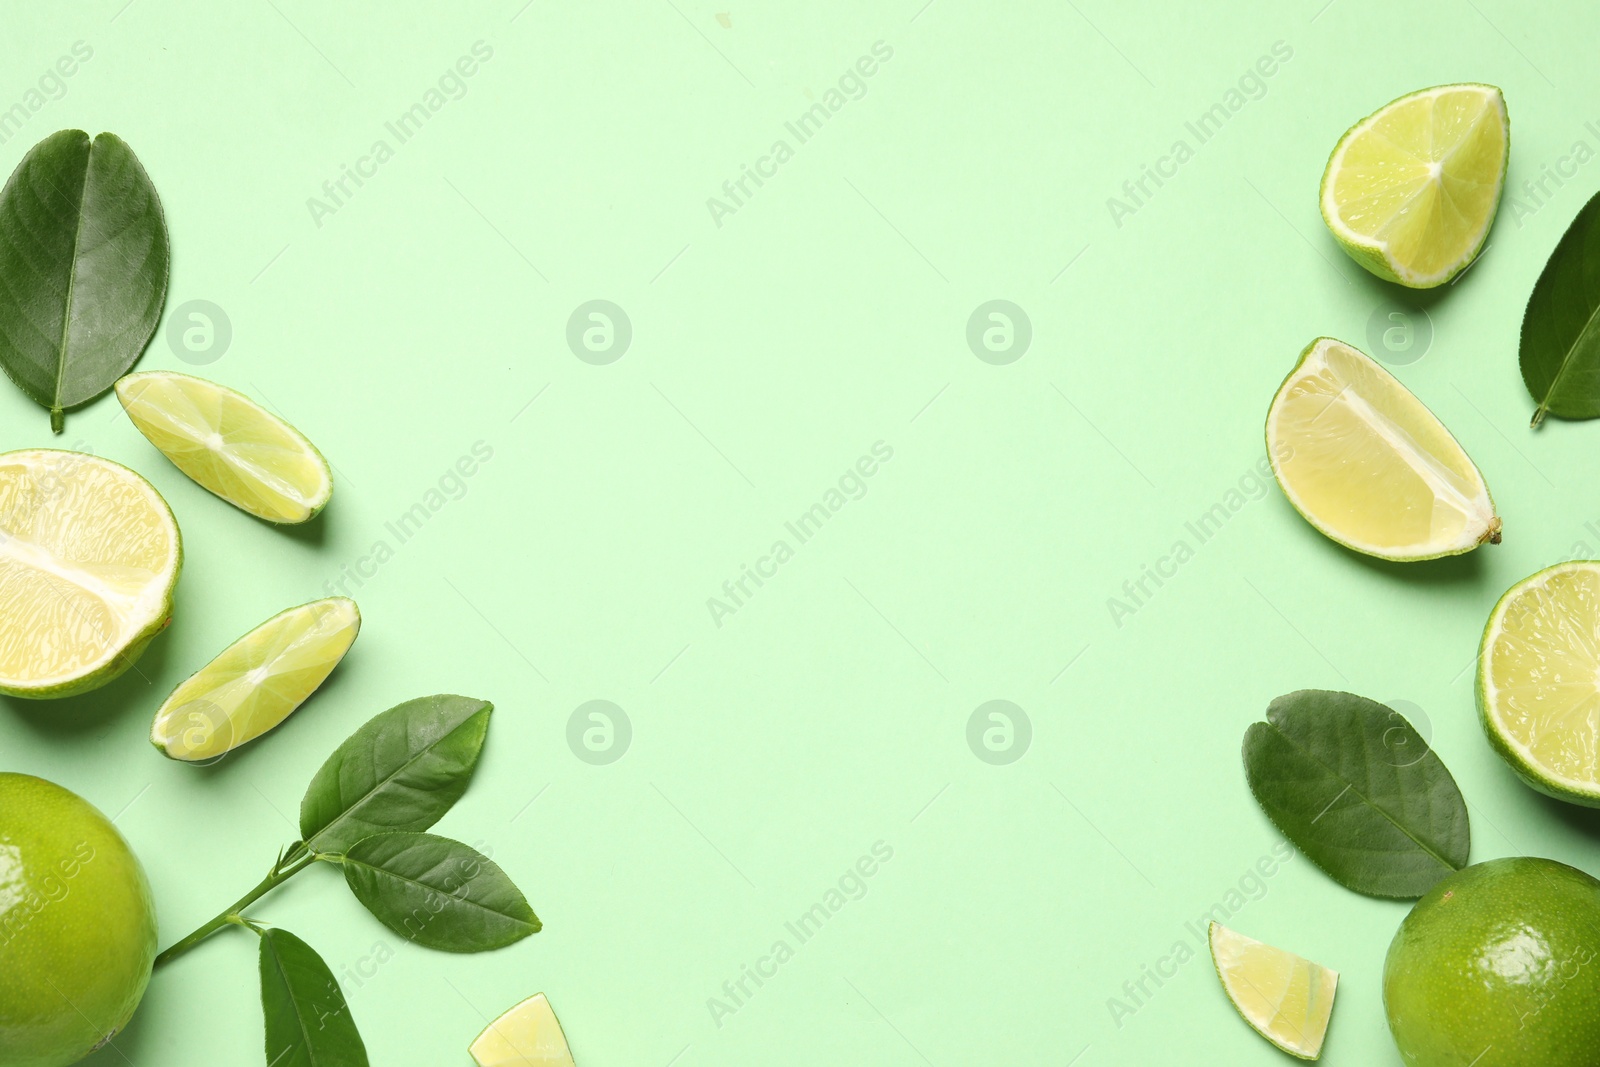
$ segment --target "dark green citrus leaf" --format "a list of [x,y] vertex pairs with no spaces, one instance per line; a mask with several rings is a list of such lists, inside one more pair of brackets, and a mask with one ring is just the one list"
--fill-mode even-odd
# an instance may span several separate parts
[[492,705],[484,701],[453,695],[437,695],[408,701],[375,716],[342,744],[314,777],[303,800],[300,816],[302,838],[317,852],[341,853],[360,839],[386,831],[422,831],[433,825],[466,791],[487,733]]
[[27,153],[0,193],[0,367],[30,397],[50,411],[53,430],[62,431],[64,410],[91,400],[107,390],[139,357],[156,329],[168,286],[169,240],[159,197],[133,151],[117,136],[104,132],[92,141],[82,130],[63,130],[44,139]]
[[1522,324],[1519,357],[1524,381],[1537,406],[1532,425],[1539,425],[1546,413],[1569,419],[1587,419],[1600,416],[1600,193],[1582,208],[1552,252],[1528,300]]
[[1418,898],[1440,879],[1467,864],[1470,842],[1468,812],[1454,779],[1426,742],[1401,715],[1384,705],[1349,693],[1305,689],[1275,699],[1268,708],[1267,722],[1250,725],[1243,744],[1245,770],[1252,793],[1278,829],[1330,876],[1350,889],[1375,897]]
[[355,842],[342,858],[344,873],[352,892],[376,917],[397,934],[425,947],[454,952],[479,952],[504,947],[541,930],[541,925],[528,903],[509,877],[491,860],[461,842],[425,833],[384,833]]
[[352,1015],[332,972],[314,950],[293,934],[280,929],[261,930],[259,964],[265,1026],[266,1062],[274,1067],[368,1067],[368,1056]]

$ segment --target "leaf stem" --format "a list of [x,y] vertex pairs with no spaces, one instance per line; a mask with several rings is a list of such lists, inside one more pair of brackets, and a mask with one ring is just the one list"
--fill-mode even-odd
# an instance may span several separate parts
[[159,968],[183,955],[210,936],[230,924],[251,927],[241,914],[242,910],[317,860],[317,856],[302,843],[297,843],[281,856],[265,879],[227,909],[158,955],[154,962],[154,967]]
[[64,412],[62,408],[56,407],[51,407],[50,412],[51,429],[54,434],[61,434],[64,430]]

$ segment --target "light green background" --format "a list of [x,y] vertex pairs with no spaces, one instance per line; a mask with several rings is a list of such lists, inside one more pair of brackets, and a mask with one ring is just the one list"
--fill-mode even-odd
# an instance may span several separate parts
[[[1341,687],[1408,706],[1469,797],[1477,858],[1530,852],[1600,870],[1595,821],[1520,787],[1478,735],[1468,670],[1487,610],[1509,583],[1561,557],[1600,554],[1600,426],[1555,423],[1534,434],[1515,361],[1521,306],[1554,241],[1600,179],[1600,163],[1560,164],[1578,139],[1600,150],[1600,96],[1589,5],[1476,0],[1298,0],[1291,4],[840,2],[800,5],[469,3],[424,16],[402,5],[101,0],[10,11],[0,49],[0,109],[18,101],[79,40],[94,56],[0,148],[0,171],[55,128],[117,131],[137,150],[164,199],[175,252],[167,317],[139,367],[196,370],[268,401],[313,438],[337,466],[336,499],[307,530],[275,530],[209,497],[153,452],[108,397],[70,415],[61,439],[142,470],[175,508],[187,549],[172,627],[125,678],[88,698],[0,709],[0,765],[56,779],[116,816],[153,879],[168,942],[258,881],[284,842],[304,785],[336,743],[378,710],[424,692],[460,691],[498,704],[479,777],[438,829],[493,851],[546,921],[544,933],[495,955],[453,957],[398,943],[323,869],[306,873],[253,910],[309,940],[350,982],[348,998],[376,1064],[460,1064],[484,1020],[537,990],[550,994],[583,1067],[784,1064],[1274,1064],[1284,1060],[1233,1016],[1188,925],[1238,887],[1277,840],[1243,784],[1238,743],[1272,696],[1301,687]],[[1348,125],[1403,91],[1459,79],[1504,86],[1513,123],[1511,191],[1561,165],[1571,178],[1534,211],[1505,206],[1481,263],[1425,305],[1432,347],[1396,371],[1450,426],[1485,471],[1505,521],[1505,543],[1453,562],[1389,567],[1337,549],[1253,480],[1268,398],[1309,339],[1328,333],[1367,347],[1369,321],[1422,313],[1342,256],[1319,223],[1314,193],[1329,149]],[[255,622],[316,595],[384,538],[396,552],[360,589],[361,640],[327,687],[281,730],[205,771],[163,761],[145,742],[149,714],[171,687]],[[1405,906],[1353,896],[1295,857],[1246,897],[1230,924],[1342,971],[1326,1063],[1398,1064],[1381,1017],[1379,966]],[[158,975],[134,1024],[91,1063],[156,1067],[262,1063],[253,944],[235,931]],[[1106,604],[1216,503],[1238,503],[1225,526],[1119,626]],[[1032,345],[1009,366],[980,361],[965,340],[969,315],[992,298],[1015,302],[1031,321]],[[625,308],[634,336],[620,361],[597,367],[568,350],[568,316],[594,298]],[[592,766],[568,748],[568,716],[595,698],[624,708],[634,735],[621,760]],[[981,762],[966,741],[973,709],[999,698],[1025,709],[1032,744],[1009,766]],[[175,309],[194,299],[223,308],[234,336],[219,360],[195,369],[168,345]],[[405,145],[384,130],[480,40],[494,55]],[[880,840],[894,854],[807,944],[784,930]],[[784,531],[880,440],[893,455],[806,545]],[[385,530],[481,440],[494,456],[403,546]],[[879,42],[893,54],[805,145],[785,130]],[[1205,145],[1186,129],[1279,43],[1291,54]],[[706,603],[782,537],[795,555],[719,627]],[[1118,226],[1106,201],[1182,137],[1194,156]],[[394,155],[319,227],[306,202],[383,137]],[[796,953],[733,1014],[715,1020],[707,1002],[784,938]],[[784,138],[794,155],[718,225],[706,201]],[[45,413],[0,387],[0,445],[50,445]],[[1165,958],[1170,978],[1119,1019],[1107,1003]]]

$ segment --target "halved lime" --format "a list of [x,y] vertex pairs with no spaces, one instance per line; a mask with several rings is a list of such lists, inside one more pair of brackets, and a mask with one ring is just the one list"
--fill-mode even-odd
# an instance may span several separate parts
[[36,448],[0,454],[0,692],[23,697],[61,697],[94,689],[127,670],[170,619],[172,595],[181,565],[182,550],[178,527],[164,500],[146,480],[126,467],[88,454]]
[[1467,552],[1486,541],[1499,543],[1501,524],[1481,473],[1442,423],[1401,383],[1371,358],[1335,339],[1319,338],[1306,348],[1273,399],[1266,421],[1267,452],[1275,474],[1291,504],[1322,533],[1356,551],[1391,560],[1421,560]]
[[468,1051],[480,1067],[574,1067],[574,1063],[561,1027],[545,995],[541,992],[525,1000],[509,1010],[489,1025],[472,1043]]
[[179,685],[155,713],[150,741],[169,758],[191,762],[213,760],[278,726],[323,683],[354,642],[360,627],[360,614],[354,601],[341,596],[306,603],[279,613],[238,640],[200,670]]
[[185,474],[206,489],[248,513],[274,523],[301,523],[313,518],[327,503],[332,493],[332,471],[318,450],[295,428],[236,391],[207,380],[179,373],[159,371],[130,374],[116,382],[116,394],[134,425]]
[[1551,796],[1592,807],[1600,807],[1600,561],[1576,561],[1549,567],[1514,585],[1501,598],[1489,616],[1480,647],[1476,690],[1481,723],[1493,747],[1530,786]]
[[1430,288],[1443,284],[1472,262],[1484,244],[1501,198],[1509,152],[1509,122],[1502,92],[1492,85],[1468,83],[1438,86],[1400,97],[1347,130],[1332,152],[1321,185],[1321,213],[1334,236],[1351,258],[1379,277],[1414,288]]
[[1209,927],[1209,941],[1214,964],[1227,996],[1248,1024],[1278,1048],[1302,1059],[1314,1060],[1319,1057],[1330,1019],[1339,973],[1286,951],[1246,937],[1213,921]]

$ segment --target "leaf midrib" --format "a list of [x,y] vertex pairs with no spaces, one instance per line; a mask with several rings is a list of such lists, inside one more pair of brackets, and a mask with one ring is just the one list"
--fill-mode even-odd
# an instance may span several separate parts
[[1565,351],[1555,374],[1540,401],[1539,408],[1540,413],[1548,410],[1550,404],[1555,397],[1562,380],[1572,362],[1574,357],[1600,320],[1600,300],[1597,300],[1591,309],[1583,327],[1577,336]]
[[282,956],[278,950],[276,942],[272,940],[270,934],[264,934],[263,938],[271,952],[273,964],[288,995],[288,999],[301,1035],[301,1040],[310,1062],[314,1065],[318,1059],[315,1053],[305,1018],[295,994],[295,987],[289,980]]
[[1293,748],[1323,768],[1335,779],[1342,782],[1370,808],[1378,813],[1422,850],[1446,868],[1453,871],[1462,869],[1441,855],[1386,811],[1380,807],[1353,782],[1306,747],[1299,744],[1275,723],[1271,723],[1272,728]]
[[352,813],[363,806],[383,788],[450,737],[484,710],[480,708],[413,755],[391,773],[378,781],[374,786],[355,801],[349,804],[332,820],[308,838],[307,845],[314,845],[331,831],[338,827],[350,817]]
[[64,380],[66,371],[68,341],[72,319],[72,312],[79,266],[79,252],[83,227],[84,204],[88,194],[94,143],[91,139],[84,166],[84,181],[76,203],[73,244],[60,340],[58,346],[58,361],[52,389],[52,412],[61,410]]
[[343,858],[345,863],[383,874],[397,881],[420,887],[433,893],[440,893],[492,915],[526,926],[532,926],[526,920],[494,909],[468,897],[458,897],[452,892],[443,892],[436,887],[417,879],[348,855]]

